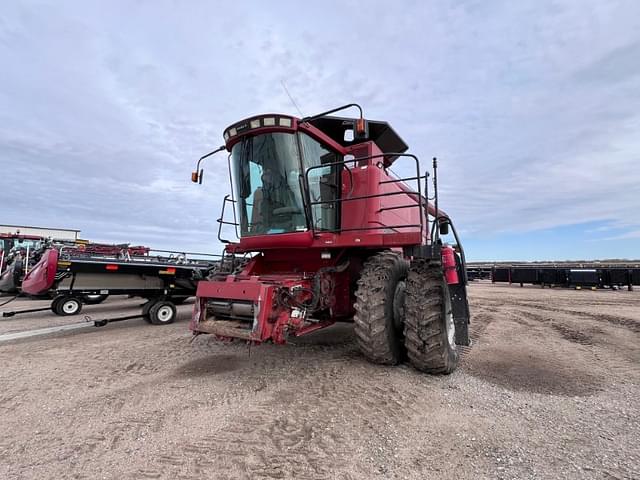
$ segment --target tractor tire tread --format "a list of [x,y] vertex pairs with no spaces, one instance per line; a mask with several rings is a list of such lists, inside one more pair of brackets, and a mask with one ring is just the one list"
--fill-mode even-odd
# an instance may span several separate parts
[[444,314],[445,303],[444,296],[449,294],[445,284],[441,264],[437,262],[418,259],[412,262],[407,279],[405,309],[405,344],[410,363],[419,371],[434,374],[448,374],[454,371],[458,363],[459,355],[454,345],[448,343]]
[[402,343],[397,337],[393,329],[393,319],[389,320],[388,315],[393,315],[393,295],[398,281],[393,279],[406,277],[408,264],[399,254],[389,251],[383,251],[372,256],[365,262],[357,285],[354,322],[354,331],[357,343],[364,356],[370,361],[377,364],[392,365],[398,364],[402,359]]

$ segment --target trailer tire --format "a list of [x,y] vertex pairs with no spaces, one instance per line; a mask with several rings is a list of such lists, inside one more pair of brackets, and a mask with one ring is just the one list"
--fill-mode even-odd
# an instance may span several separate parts
[[177,310],[174,304],[168,301],[158,301],[153,304],[149,309],[148,316],[150,322],[155,325],[164,325],[169,324],[174,322],[177,314]]
[[58,295],[53,298],[50,306],[51,310],[54,314],[58,314],[57,311],[59,301],[65,298],[65,296],[63,295]]
[[82,309],[82,302],[78,298],[66,296],[59,299],[56,304],[55,311],[56,315],[65,316],[75,315],[80,313]]
[[409,263],[398,254],[390,251],[383,251],[372,256],[365,262],[359,279],[357,283],[354,323],[354,331],[359,348],[366,359],[376,364],[393,365],[400,363],[404,357],[403,334],[403,319],[405,282]]
[[404,336],[409,360],[413,367],[423,372],[434,374],[451,374],[457,367],[459,359],[459,354],[455,344],[455,325],[451,305],[450,293],[440,263],[419,259],[412,262],[407,279],[405,311],[405,323]]
[[149,314],[150,308],[159,300],[153,299],[148,299],[142,306],[142,314],[144,319],[147,323],[151,323],[151,322]]

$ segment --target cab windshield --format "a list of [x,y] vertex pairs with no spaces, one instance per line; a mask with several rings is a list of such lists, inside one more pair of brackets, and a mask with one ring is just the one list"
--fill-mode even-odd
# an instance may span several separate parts
[[[306,135],[301,134],[301,143],[305,155],[301,155],[296,135],[292,133],[275,132],[244,138],[232,148],[232,165],[241,236],[260,235],[306,231],[308,227],[301,179],[304,172],[303,168],[336,161],[336,155]],[[309,209],[315,229],[326,230],[334,229],[336,224],[336,204],[329,201],[336,198],[337,186],[333,188],[321,188],[320,177],[330,177],[335,184],[335,167],[329,167],[312,170],[309,177],[309,196],[315,200],[329,200],[328,204],[314,205]]]

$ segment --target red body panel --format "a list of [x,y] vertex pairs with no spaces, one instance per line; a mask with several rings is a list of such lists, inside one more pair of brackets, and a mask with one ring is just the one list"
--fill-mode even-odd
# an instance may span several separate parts
[[450,246],[444,245],[441,250],[442,264],[444,272],[446,282],[451,285],[453,284],[457,284],[459,281],[456,265],[456,254],[454,249]]
[[[292,250],[279,249],[266,251],[261,255],[254,257],[241,273],[216,280],[199,282],[197,290],[198,304],[189,328],[196,333],[212,333],[222,337],[233,337],[255,342],[271,340],[277,343],[284,343],[289,334],[298,335],[312,331],[332,323],[337,319],[346,319],[353,315],[350,285],[352,281],[353,272],[360,269],[359,259],[353,258],[347,263],[341,259],[345,252],[336,252],[329,258],[323,258],[318,250],[302,249],[295,254],[296,262],[291,262]],[[212,316],[208,313],[207,306],[210,301],[234,302],[238,301],[253,307],[253,318],[245,318],[245,328],[232,327],[229,322],[207,322]],[[309,318],[304,308],[291,304],[309,302],[317,294],[319,318]],[[314,283],[319,272],[318,281]]]
[[57,249],[53,248],[46,251],[43,254],[39,262],[27,274],[24,278],[22,284],[22,291],[32,295],[37,295],[42,294],[49,290],[54,284],[59,254]]

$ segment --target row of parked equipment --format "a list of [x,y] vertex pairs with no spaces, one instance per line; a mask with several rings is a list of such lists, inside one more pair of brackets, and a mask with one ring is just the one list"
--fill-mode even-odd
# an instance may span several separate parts
[[632,291],[634,286],[640,285],[640,265],[634,264],[563,264],[511,265],[489,266],[485,264],[470,264],[467,268],[470,280],[489,279],[494,283],[525,284],[579,288],[613,288],[626,287]]
[[82,241],[58,241],[35,236],[5,235],[1,239],[3,248],[0,254],[0,292],[27,295],[33,298],[52,299],[49,307],[3,312],[3,317],[10,317],[18,314],[49,310],[58,315],[66,316],[80,313],[84,304],[102,303],[109,295],[126,295],[146,298],[141,315],[151,323],[158,324],[172,323],[176,315],[175,305],[196,294],[197,281],[205,277],[221,263],[213,255],[160,251],[141,246],[99,244]]

